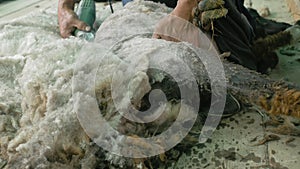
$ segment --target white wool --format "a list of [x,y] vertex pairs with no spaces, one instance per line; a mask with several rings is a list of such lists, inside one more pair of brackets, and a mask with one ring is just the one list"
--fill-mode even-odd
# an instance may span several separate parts
[[[88,147],[89,140],[78,121],[77,116],[73,109],[74,104],[72,98],[72,81],[74,66],[81,67],[73,63],[81,63],[81,61],[76,60],[81,49],[87,42],[74,37],[63,39],[59,36],[56,9],[54,8],[32,13],[8,22],[0,23],[0,131],[2,131],[0,135],[0,148],[4,150],[7,154],[6,159],[8,161],[7,168],[24,168],[28,167],[39,168],[49,167],[56,168],[71,168],[80,163],[75,156],[85,155],[82,147]],[[102,46],[109,45],[110,39],[125,37],[124,31],[129,33],[140,31],[143,33],[152,31],[155,22],[162,16],[166,15],[169,9],[160,5],[154,5],[150,2],[136,2],[137,4],[128,4],[126,8],[121,12],[109,18],[114,21],[113,17],[118,17],[117,22],[109,21],[103,23],[97,36],[96,42],[106,41]],[[109,8],[105,7],[102,14],[98,12],[96,24],[101,24],[105,18],[110,15],[108,12]],[[89,55],[83,59],[82,65],[87,70],[95,70],[98,65],[84,65],[84,60],[89,59]],[[145,23],[142,27],[137,25],[144,19]],[[83,165],[91,158],[89,154],[87,156]],[[136,81],[144,82],[144,78],[137,78]],[[138,20],[127,20],[126,17],[132,17]],[[82,84],[74,84],[78,87],[86,87]],[[143,95],[135,95],[136,99],[140,99]],[[120,4],[113,9],[120,9]],[[70,155],[75,155],[69,162]],[[111,28],[111,24],[116,25]],[[0,156],[0,160],[5,157]],[[126,24],[128,29],[124,28]],[[127,12],[128,16],[124,16]]]

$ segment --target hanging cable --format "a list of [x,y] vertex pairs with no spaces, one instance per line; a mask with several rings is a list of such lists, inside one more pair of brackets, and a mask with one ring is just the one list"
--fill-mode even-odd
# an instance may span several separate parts
[[114,12],[112,4],[112,0],[108,0],[109,6],[110,4],[111,13],[115,13]]

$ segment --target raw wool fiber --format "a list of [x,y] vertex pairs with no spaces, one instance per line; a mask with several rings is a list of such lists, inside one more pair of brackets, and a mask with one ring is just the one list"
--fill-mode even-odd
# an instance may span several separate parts
[[[6,129],[1,134],[1,139],[6,141],[1,143],[1,150],[5,150],[1,155],[8,163],[5,168],[24,168],[28,167],[39,168],[50,166],[51,161],[62,161],[66,164],[66,168],[70,168],[67,164],[68,156],[74,154],[78,156],[82,154],[82,150],[73,147],[78,147],[80,142],[84,142],[86,137],[77,120],[76,115],[72,110],[71,90],[72,64],[75,60],[75,55],[85,42],[75,38],[66,39],[66,40],[60,38],[57,24],[56,8],[31,14],[7,23],[0,24],[0,58],[1,70],[1,98],[0,103],[1,107],[6,107],[7,110],[2,113],[1,117],[15,121],[16,125],[8,122],[0,124]],[[8,130],[11,125],[14,130]]]
[[271,99],[268,99],[261,97],[259,101],[261,106],[267,111],[271,114],[276,115],[284,114],[285,115],[296,117],[300,118],[300,92],[296,90],[292,89],[279,88],[274,90],[276,91],[275,93],[272,97]]
[[[60,39],[57,21],[57,9],[49,9],[26,15],[9,22],[0,23],[0,101],[0,140],[1,152],[0,161],[7,161],[5,168],[95,168],[96,162],[98,160],[97,166],[101,168],[101,165],[95,154],[98,147],[93,145],[81,127],[76,114],[73,110],[72,89],[72,80],[74,63],[78,55],[76,55],[87,42],[74,37],[67,39]],[[136,16],[134,21],[114,23],[120,29],[127,24],[132,24],[139,28],[146,28],[148,32],[154,28],[155,18],[159,19],[169,11],[171,10],[162,5],[153,5],[149,2],[136,2],[137,4],[128,4],[122,13],[115,12],[115,17],[126,17],[126,14],[130,15],[129,10],[137,10],[131,14]],[[107,32],[97,34],[103,39],[109,43],[109,36],[113,35]],[[139,23],[146,15],[153,20],[148,24],[146,20],[142,26],[138,27]],[[138,14],[140,10],[144,11],[145,15],[139,16]],[[102,23],[104,19],[102,15],[101,20],[97,20],[97,23]],[[113,34],[114,36],[127,35],[125,34]],[[103,26],[108,25],[104,21]],[[154,12],[161,10],[157,14]]]
[[[61,39],[58,33],[56,9],[52,9],[28,15],[10,22],[0,24],[0,50],[0,62],[3,66],[1,73],[1,89],[0,102],[1,118],[0,122],[1,138],[1,152],[0,161],[7,161],[6,168],[103,168],[107,167],[114,168],[125,167],[137,162],[122,158],[118,158],[107,153],[101,154],[99,147],[92,143],[83,130],[73,109],[74,105],[72,98],[72,88],[74,64],[78,64],[76,68],[83,67],[83,73],[88,73],[98,69],[98,64],[85,65],[86,60],[93,59],[91,54],[105,54],[100,47],[111,47],[115,43],[131,34],[148,33],[152,31],[158,19],[165,15],[169,9],[158,4],[137,1],[126,5],[125,9],[117,12],[109,17],[101,26],[97,34],[96,42],[92,46],[94,50],[87,48],[86,57],[78,57],[82,47],[88,43],[73,37],[69,39]],[[275,89],[262,89],[263,84],[268,84],[272,81],[266,77],[234,64],[224,62],[232,91],[235,90],[237,94],[233,93],[235,96],[240,95],[242,99],[249,98],[249,91],[253,91],[256,101],[261,91],[267,94]],[[135,38],[141,40],[134,43],[125,42],[116,52],[127,52],[126,46],[131,50],[138,45],[137,52],[145,51],[141,45],[150,43],[158,45],[151,48],[146,48],[149,53],[160,45],[169,45],[172,49],[176,48],[184,54],[190,54],[185,43],[174,43],[144,38]],[[204,83],[206,79],[202,70],[200,64],[194,64],[195,68],[199,67],[199,81]],[[116,63],[120,58],[113,57],[108,63]],[[77,87],[86,87],[82,81]],[[101,85],[101,79],[106,80],[103,76],[98,76]],[[105,87],[106,83],[102,86],[95,86],[100,88]],[[100,75],[106,72],[99,71]],[[82,76],[86,78],[93,78],[88,76]],[[257,83],[252,81],[257,79]],[[136,98],[141,98],[138,94]],[[114,71],[108,69],[105,71]]]

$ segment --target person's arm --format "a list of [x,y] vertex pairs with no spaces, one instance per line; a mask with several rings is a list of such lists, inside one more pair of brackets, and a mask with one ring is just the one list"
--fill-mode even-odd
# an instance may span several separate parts
[[192,16],[193,8],[197,7],[198,3],[199,2],[202,0],[178,0],[177,6],[175,8],[171,13],[171,15],[174,15],[181,18],[189,21],[192,22],[193,17]]
[[91,29],[91,27],[79,20],[75,12],[74,11],[74,4],[80,0],[59,0],[58,7],[58,20],[60,32],[60,35],[64,38],[70,37],[75,28],[86,31],[90,31]]
[[[178,0],[177,4],[173,11],[171,12],[169,16],[161,20],[156,26],[153,36],[153,38],[162,39],[169,41],[172,41],[177,42],[183,40],[191,43],[195,45],[198,45],[198,40],[194,39],[199,35],[195,36],[195,33],[199,32],[199,30],[192,26],[193,15],[192,13],[194,8],[197,7],[199,1],[201,0]],[[184,35],[186,37],[181,37]]]

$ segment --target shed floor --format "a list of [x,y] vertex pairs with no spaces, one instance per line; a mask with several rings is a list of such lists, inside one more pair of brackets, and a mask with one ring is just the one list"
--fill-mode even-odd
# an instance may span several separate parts
[[[194,147],[188,152],[182,156],[178,162],[174,164],[174,168],[188,168],[190,165],[193,168],[226,168],[230,169],[237,168],[257,168],[266,169],[270,168],[281,169],[285,168],[290,169],[298,169],[300,165],[300,137],[295,137],[275,134],[281,138],[279,140],[267,142],[263,144],[259,144],[265,137],[271,134],[268,130],[270,128],[262,124],[266,118],[256,111],[252,110],[247,112],[242,112],[229,118],[223,120],[218,128],[213,135],[209,142]],[[299,85],[300,63],[300,44],[297,44],[293,47],[287,47],[277,51],[281,54],[279,66],[272,72],[271,77],[279,79],[284,79],[297,82]],[[57,0],[28,0],[24,1],[18,0],[13,1],[4,1],[0,3],[0,22],[7,21],[25,15],[34,10],[45,9],[57,4]],[[290,3],[294,0],[252,0],[252,7],[260,10],[266,7],[270,9],[271,14],[268,18],[286,22],[293,24],[297,18],[297,6],[290,10],[286,2]],[[250,6],[249,0],[245,0],[246,6]],[[1,158],[0,160],[0,169],[1,167]],[[191,153],[193,155],[187,155]]]

